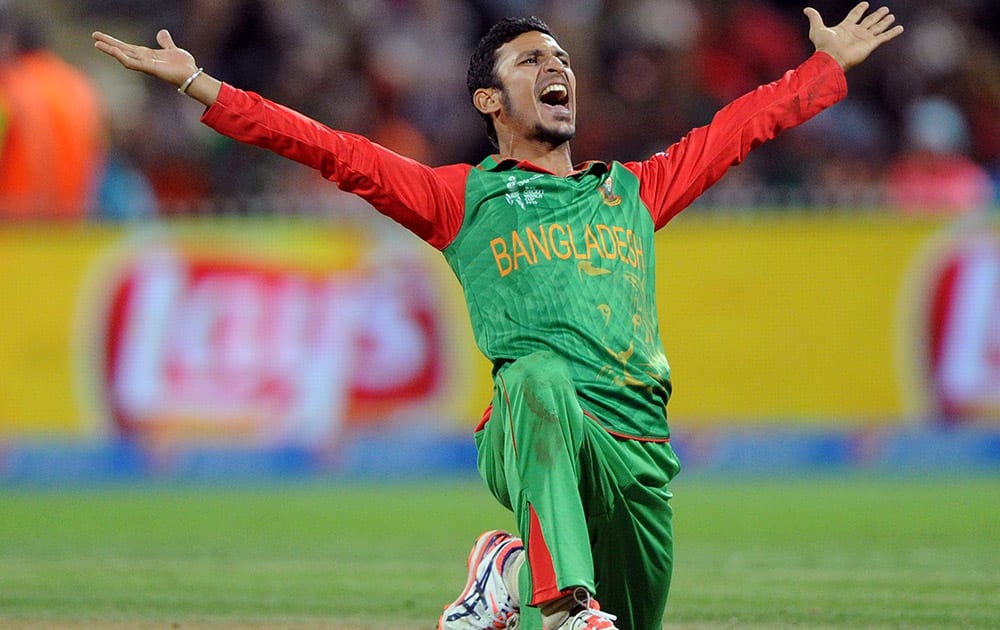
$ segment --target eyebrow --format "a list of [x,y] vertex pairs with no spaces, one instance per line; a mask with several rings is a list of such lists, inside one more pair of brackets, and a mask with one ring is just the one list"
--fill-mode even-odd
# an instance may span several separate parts
[[[524,51],[518,55],[517,59],[520,59],[532,56],[539,56],[549,54],[551,50],[547,49],[536,48],[530,50]],[[554,52],[550,53],[555,57],[568,59],[569,56],[568,52],[558,47]]]

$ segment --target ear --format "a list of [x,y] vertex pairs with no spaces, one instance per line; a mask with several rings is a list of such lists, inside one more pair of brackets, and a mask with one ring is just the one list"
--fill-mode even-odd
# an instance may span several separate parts
[[473,95],[473,103],[477,110],[482,114],[491,115],[499,111],[501,105],[501,101],[498,88],[480,88],[475,91]]

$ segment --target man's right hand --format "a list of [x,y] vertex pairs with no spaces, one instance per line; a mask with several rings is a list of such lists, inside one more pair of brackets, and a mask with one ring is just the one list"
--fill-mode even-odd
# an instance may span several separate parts
[[[123,67],[150,75],[179,87],[199,70],[193,56],[187,51],[176,46],[168,31],[164,29],[158,32],[156,38],[162,48],[154,49],[144,46],[127,43],[107,34],[97,31],[92,34],[95,48],[116,59]],[[215,102],[221,86],[220,81],[202,73],[187,87],[186,94],[208,106]]]

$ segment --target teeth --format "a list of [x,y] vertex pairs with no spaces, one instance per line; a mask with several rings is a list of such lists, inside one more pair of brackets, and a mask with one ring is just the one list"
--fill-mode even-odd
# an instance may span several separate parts
[[565,85],[557,84],[553,84],[548,86],[542,91],[541,96],[554,92],[562,92],[564,93],[568,91]]

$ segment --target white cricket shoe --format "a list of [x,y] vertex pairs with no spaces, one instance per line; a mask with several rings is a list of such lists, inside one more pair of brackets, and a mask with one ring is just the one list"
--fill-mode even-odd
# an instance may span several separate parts
[[618,630],[614,623],[616,616],[602,611],[598,603],[585,588],[577,588],[573,594],[576,604],[567,611],[552,616],[546,619],[545,630]]
[[469,577],[465,587],[458,599],[446,607],[439,620],[438,630],[497,630],[518,628],[519,603],[513,597],[503,580],[504,567],[518,554],[523,552],[523,542],[506,531],[492,530],[479,536],[468,558]]

